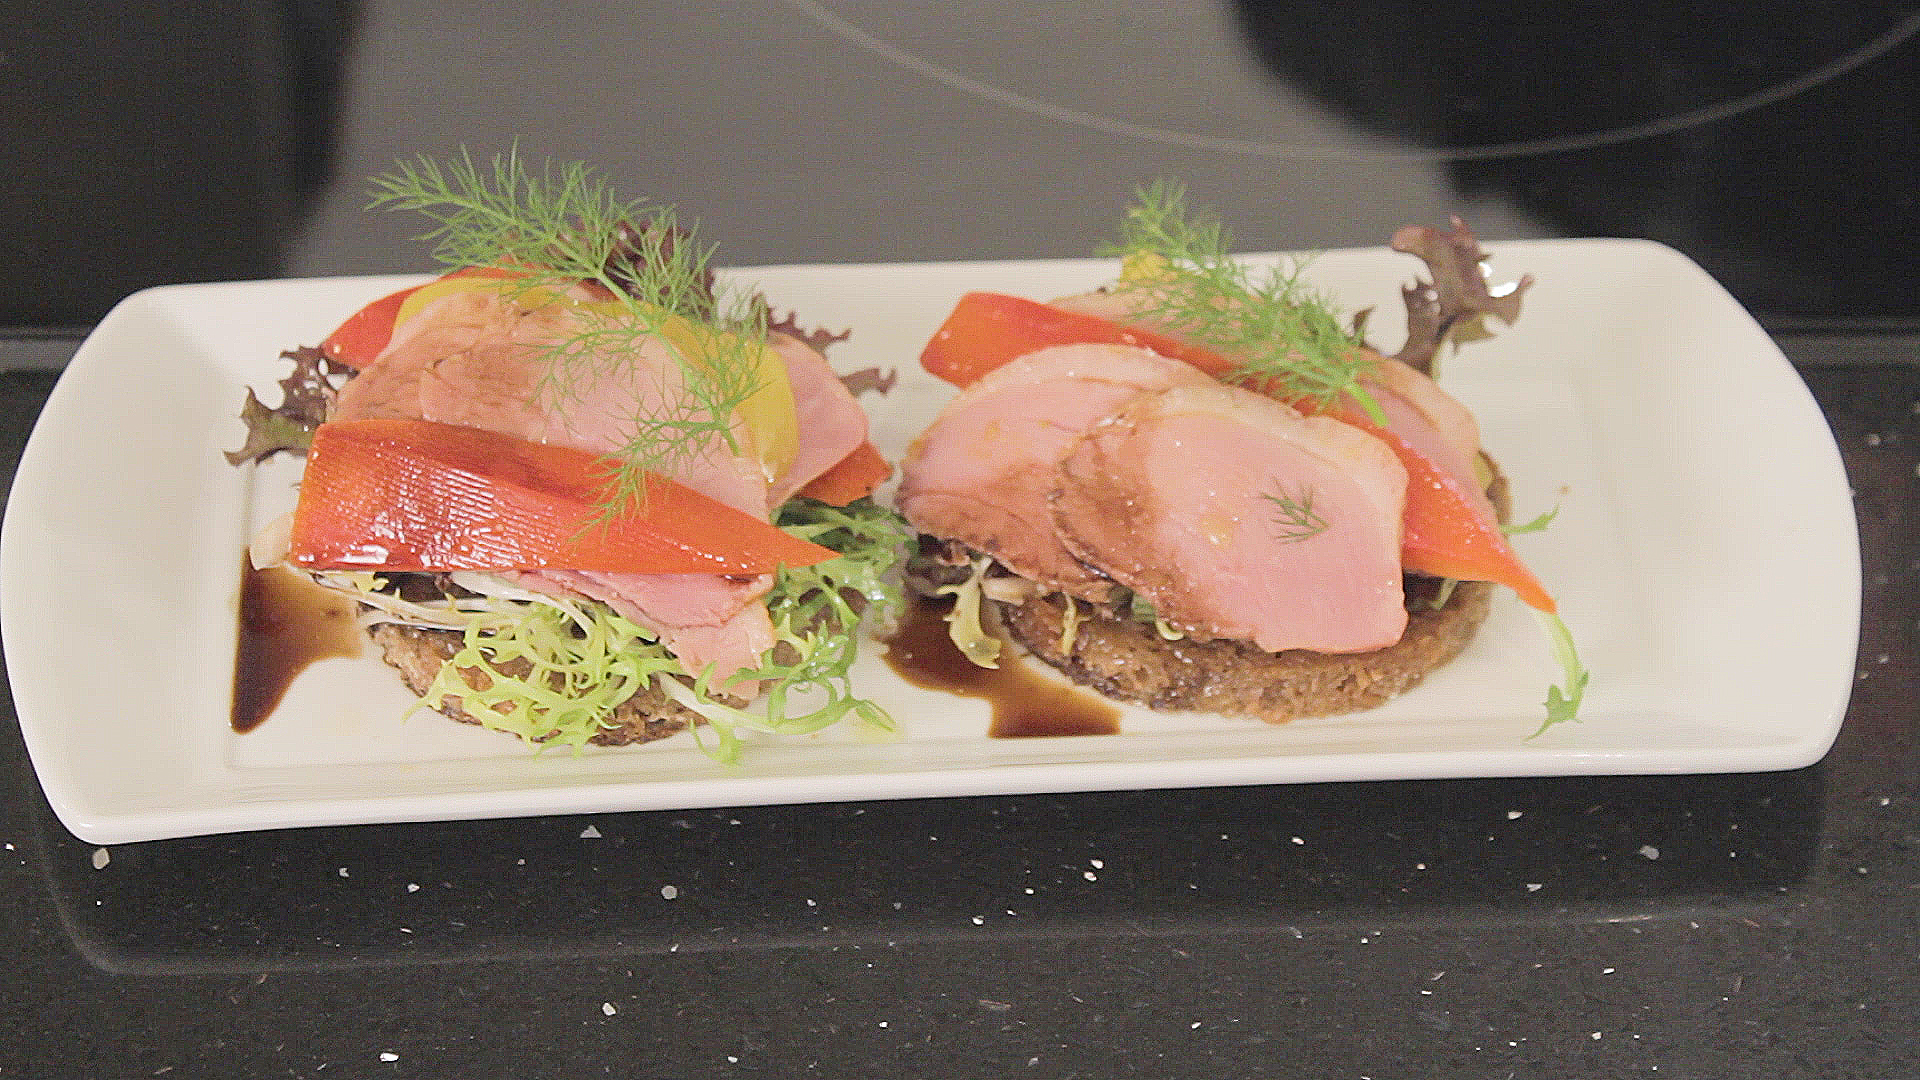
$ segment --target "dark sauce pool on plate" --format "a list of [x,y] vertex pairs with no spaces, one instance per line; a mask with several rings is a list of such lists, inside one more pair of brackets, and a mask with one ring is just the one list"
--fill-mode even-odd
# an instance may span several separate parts
[[981,668],[970,661],[950,642],[944,617],[951,602],[914,597],[898,631],[887,640],[884,659],[895,672],[912,685],[987,700],[993,712],[988,735],[1001,738],[1043,736],[1118,734],[1120,711],[1116,706],[1083,690],[1050,679],[1017,657],[1002,655],[997,669]]
[[330,658],[351,658],[360,656],[365,636],[357,624],[355,606],[351,600],[321,588],[306,578],[278,565],[256,570],[243,560],[238,635],[230,726],[238,733],[253,730],[274,711],[295,679],[313,663]]

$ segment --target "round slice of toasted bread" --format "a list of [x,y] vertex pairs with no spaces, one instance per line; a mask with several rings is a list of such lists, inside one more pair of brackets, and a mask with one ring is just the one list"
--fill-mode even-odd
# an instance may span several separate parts
[[[380,623],[372,628],[369,635],[414,694],[426,695],[443,667],[461,647],[462,635],[456,631]],[[685,730],[700,719],[651,682],[619,706],[605,721],[605,728],[590,738],[591,743],[609,746],[629,745],[661,739]],[[449,698],[437,704],[436,711],[467,724],[480,722]],[[476,671],[461,672],[470,685],[481,686],[484,675]]]
[[1463,651],[1488,613],[1493,586],[1482,582],[1460,582],[1437,610],[1417,594],[1410,602],[1407,628],[1399,641],[1383,649],[1357,654],[1324,654],[1301,649],[1269,654],[1244,641],[1165,639],[1153,623],[1096,611],[1083,602],[1071,633],[1066,626],[1066,599],[1057,593],[1033,596],[1018,604],[989,602],[1005,635],[1071,679],[1115,699],[1165,710],[1194,710],[1255,718],[1274,723],[1304,717],[1334,715],[1377,707],[1406,690]]

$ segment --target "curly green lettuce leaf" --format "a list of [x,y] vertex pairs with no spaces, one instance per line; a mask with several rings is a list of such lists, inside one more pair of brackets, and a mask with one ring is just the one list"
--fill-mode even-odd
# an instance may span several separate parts
[[[654,679],[680,674],[680,665],[652,633],[600,605],[571,606],[531,604],[519,620],[489,628],[476,618],[463,630],[461,647],[440,671],[418,706],[432,708],[451,698],[469,716],[490,728],[516,735],[532,745],[582,747],[605,726],[614,709]],[[474,685],[462,674],[475,672]]]
[[1552,654],[1564,673],[1564,685],[1550,686],[1545,704],[1547,715],[1541,726],[1530,738],[1537,737],[1556,725],[1576,719],[1590,676],[1579,657],[1569,628],[1559,616],[1536,611],[1536,615],[1549,638]]
[[1546,531],[1558,515],[1561,509],[1561,505],[1556,505],[1549,510],[1526,522],[1514,525],[1506,525],[1501,528],[1506,536],[1512,536],[1542,532]]
[[518,736],[535,747],[582,747],[608,726],[616,707],[650,684],[707,721],[692,732],[701,749],[724,763],[736,760],[746,731],[791,737],[850,720],[878,730],[892,730],[892,721],[879,706],[856,695],[849,680],[866,618],[886,618],[905,603],[899,575],[910,533],[898,516],[865,498],[842,508],[810,499],[794,499],[775,519],[779,527],[842,553],[815,566],[780,569],[766,599],[777,642],[751,669],[727,677],[763,683],[762,697],[745,708],[732,705],[710,672],[689,673],[656,635],[597,602],[568,601],[515,589],[424,604],[399,600],[378,574],[328,575],[323,584],[352,593],[379,611],[373,618],[461,631],[461,644],[415,707],[433,709],[450,700],[482,725]]
[[986,630],[982,620],[983,602],[982,585],[985,575],[993,560],[984,556],[974,561],[968,578],[957,584],[941,586],[934,591],[936,595],[954,596],[953,606],[945,615],[949,639],[967,660],[979,667],[997,670],[1002,642]]
[[[737,678],[763,683],[761,699],[743,708],[724,701],[710,671],[689,674],[652,635],[599,605],[585,605],[597,624],[564,640],[540,638],[544,653],[497,654],[527,661],[551,683],[565,674],[567,692],[558,699],[521,679],[502,697],[482,702],[515,717],[530,710],[552,734],[531,736],[531,741],[581,745],[593,736],[616,706],[646,682],[654,682],[672,698],[708,722],[693,729],[694,738],[709,755],[729,763],[738,757],[743,730],[785,736],[811,733],[848,720],[889,731],[893,723],[881,708],[853,692],[849,672],[857,659],[863,619],[870,613],[880,616],[904,602],[897,572],[910,535],[898,516],[865,498],[843,508],[809,499],[793,499],[783,506],[775,522],[785,531],[842,552],[838,557],[809,567],[781,568],[766,600],[777,643]],[[442,681],[465,682],[443,670]],[[499,669],[497,661],[482,668],[491,675]],[[460,656],[449,667],[465,666]]]

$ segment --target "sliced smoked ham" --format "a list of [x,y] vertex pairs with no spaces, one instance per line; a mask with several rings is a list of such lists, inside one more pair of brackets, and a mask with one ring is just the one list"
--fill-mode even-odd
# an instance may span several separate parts
[[1382,648],[1399,640],[1407,619],[1401,587],[1400,530],[1408,474],[1382,442],[1334,419],[1307,417],[1267,397],[1209,381],[1136,396],[1122,412],[1092,427],[1060,461],[1051,509],[1054,532],[1077,559],[1097,567],[1153,605],[1159,617],[1196,637],[1250,640],[1263,650],[1308,649],[1332,654]]
[[1188,365],[1136,347],[1113,345],[1066,345],[1040,350],[998,368],[965,389],[911,445],[903,462],[897,506],[919,531],[988,552],[1014,572],[1047,588],[1096,599],[1110,592],[1112,583],[1069,553],[1053,529],[1049,498],[1058,481],[1057,467],[1061,458],[1088,430],[1142,393],[1183,385],[1213,385],[1213,381]]
[[1383,412],[1387,427],[1413,450],[1453,477],[1483,520],[1498,526],[1498,515],[1484,493],[1485,482],[1476,463],[1482,449],[1477,421],[1466,407],[1441,388],[1432,378],[1393,358],[1381,356],[1361,381]]
[[[682,366],[664,341],[642,336],[619,358],[576,357],[560,388],[545,382],[554,372],[553,344],[580,334],[580,312],[561,302],[526,310],[500,289],[457,290],[428,304],[396,329],[387,349],[341,388],[335,419],[426,419],[599,453],[618,453],[633,439],[638,418],[668,416],[685,397]],[[722,675],[753,665],[775,637],[762,600],[773,584],[770,574],[736,578],[691,574],[591,574],[560,570],[537,570],[510,575],[518,584],[550,595],[598,600],[659,634],[690,672],[713,666]],[[707,449],[678,457],[660,472],[714,499],[763,519],[769,515],[771,486],[762,463],[715,440]],[[816,410],[837,414],[836,400]]]
[[[1359,381],[1380,407],[1389,430],[1459,480],[1467,491],[1478,493],[1482,486],[1473,463],[1482,449],[1477,422],[1468,409],[1439,386],[1429,375],[1366,347],[1362,354],[1369,363]],[[1049,306],[1141,327],[1184,341],[1179,332],[1140,314],[1152,306],[1152,293],[1142,290],[1098,291],[1053,300]],[[1235,361],[1231,354],[1221,353],[1223,367]],[[1480,506],[1493,521],[1492,506]]]
[[793,395],[798,427],[803,434],[793,463],[773,482],[767,502],[775,509],[868,441],[869,422],[864,410],[817,349],[786,333],[774,332],[768,342],[784,363]]

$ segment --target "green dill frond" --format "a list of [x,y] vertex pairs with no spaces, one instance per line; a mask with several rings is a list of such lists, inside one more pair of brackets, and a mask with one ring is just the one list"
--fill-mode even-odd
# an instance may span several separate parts
[[1356,333],[1349,330],[1331,302],[1303,279],[1304,263],[1288,263],[1259,274],[1230,254],[1231,236],[1212,213],[1189,209],[1184,186],[1161,180],[1136,191],[1136,201],[1126,212],[1119,242],[1102,246],[1100,254],[1122,258],[1124,270],[1118,289],[1133,297],[1135,313],[1189,340],[1227,354],[1239,362],[1227,380],[1277,388],[1284,396],[1328,404],[1349,396],[1373,413],[1378,408],[1358,383],[1369,364]]
[[[672,208],[619,197],[600,174],[582,163],[528,165],[515,148],[483,165],[464,150],[446,163],[422,156],[372,180],[371,209],[418,212],[435,224],[419,238],[433,243],[435,259],[448,268],[502,266],[520,273],[503,286],[514,301],[530,307],[567,302],[560,296],[586,282],[607,299],[570,304],[569,336],[548,346],[539,392],[550,405],[579,404],[579,390],[600,378],[646,379],[639,347],[649,338],[668,341],[676,355],[681,390],[657,395],[660,410],[631,417],[631,436],[619,452],[609,513],[644,500],[647,473],[670,473],[708,454],[736,452],[735,412],[762,387],[758,360],[767,332],[765,304],[717,292],[711,267],[713,249],[680,223]],[[674,333],[675,320],[687,320],[703,331]]]
[[1314,508],[1314,495],[1311,489],[1304,489],[1297,495],[1290,494],[1276,484],[1276,494],[1262,493],[1260,497],[1276,506],[1277,537],[1281,542],[1292,543],[1305,541],[1325,532],[1330,525]]

